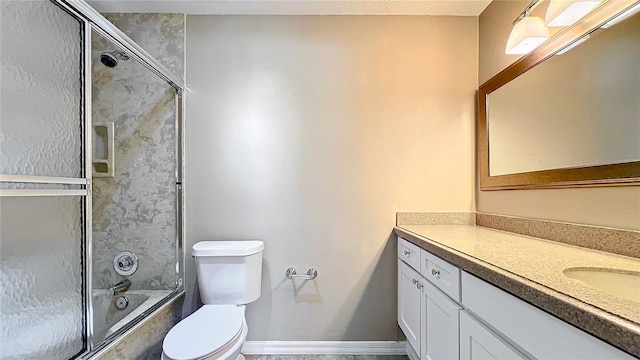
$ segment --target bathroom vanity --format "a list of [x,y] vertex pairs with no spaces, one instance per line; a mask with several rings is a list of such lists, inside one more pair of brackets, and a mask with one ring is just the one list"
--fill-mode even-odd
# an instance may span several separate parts
[[584,273],[594,272],[598,276],[597,269],[618,269],[627,275],[640,273],[640,260],[476,226],[444,225],[402,225],[395,228],[398,240],[398,322],[407,338],[407,351],[411,360],[462,359],[496,358],[501,359],[633,359],[640,355],[640,305],[632,288],[634,282],[627,282],[627,292],[617,293],[615,288],[603,289],[585,285]]

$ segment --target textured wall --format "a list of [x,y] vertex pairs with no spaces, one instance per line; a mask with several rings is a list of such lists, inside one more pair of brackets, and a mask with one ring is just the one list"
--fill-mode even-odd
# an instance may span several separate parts
[[[635,230],[640,230],[640,186],[625,187],[580,188],[568,189],[520,190],[498,191],[477,191],[477,210],[481,212],[587,224]],[[511,22],[528,2],[524,1],[493,1],[481,15],[479,21],[479,84],[483,83],[517,59],[517,56],[505,55],[504,50],[511,27]]]
[[155,14],[151,13],[137,14],[128,13],[126,14],[103,14],[106,18],[155,58],[181,80],[184,74],[185,18],[184,14]]
[[[392,233],[396,211],[473,211],[473,128],[477,82],[477,18],[461,17],[273,16],[188,16],[187,21],[187,107],[186,111],[187,253],[197,240],[261,238],[265,242],[262,297],[247,308],[249,340],[396,340],[396,252]],[[198,307],[194,263],[187,255],[188,267],[186,314]],[[314,282],[287,281],[283,273],[292,265],[302,272],[315,265],[320,274]]]
[[[105,288],[121,279],[113,270],[113,258],[118,251],[129,250],[139,256],[140,268],[130,278],[133,283],[132,287],[140,289],[175,289],[176,212],[175,183],[175,115],[174,90],[160,79],[134,60],[122,61],[114,68],[105,67],[99,60],[100,53],[105,50],[112,51],[115,47],[95,33],[92,46],[93,70],[93,122],[115,122],[115,176],[111,178],[94,178],[93,188],[94,284],[95,288]],[[164,14],[117,14],[107,16],[112,22],[171,70],[181,76],[183,71],[184,25],[184,16]]]

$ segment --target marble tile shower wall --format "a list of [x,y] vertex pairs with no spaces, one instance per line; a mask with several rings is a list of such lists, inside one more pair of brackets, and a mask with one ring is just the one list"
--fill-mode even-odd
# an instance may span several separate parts
[[185,14],[103,14],[107,19],[143,48],[181,80],[184,74]]
[[[93,83],[92,115],[94,122],[115,122],[115,176],[111,178],[93,177],[93,271],[95,288],[106,288],[122,278],[113,270],[113,258],[119,251],[128,250],[138,255],[140,263],[138,271],[130,277],[134,289],[174,289],[176,280],[175,267],[176,216],[175,179],[175,113],[174,90],[134,60],[120,61],[116,68],[108,68],[100,63],[99,56],[102,51],[112,51],[116,48],[94,32],[92,43]],[[182,79],[184,62],[184,16],[180,14],[105,14],[107,18],[177,76]]]

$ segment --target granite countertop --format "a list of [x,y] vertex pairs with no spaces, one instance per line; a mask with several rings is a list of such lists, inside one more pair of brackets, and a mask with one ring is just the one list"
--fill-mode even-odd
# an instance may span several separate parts
[[640,259],[613,254],[477,226],[447,225],[400,225],[395,228],[396,234],[437,255],[459,267],[589,333],[594,335],[640,358],[640,303],[611,295],[585,286],[565,276],[563,270],[569,268],[593,267],[640,272]]

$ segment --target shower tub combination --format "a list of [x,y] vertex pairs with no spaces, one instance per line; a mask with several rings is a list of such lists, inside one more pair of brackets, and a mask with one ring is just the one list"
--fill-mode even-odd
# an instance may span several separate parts
[[[0,319],[0,359],[85,359],[109,348],[148,317],[184,294],[182,204],[182,82],[100,14],[80,0],[0,1],[2,62],[0,149]],[[49,57],[42,54],[60,54],[64,56]]]

